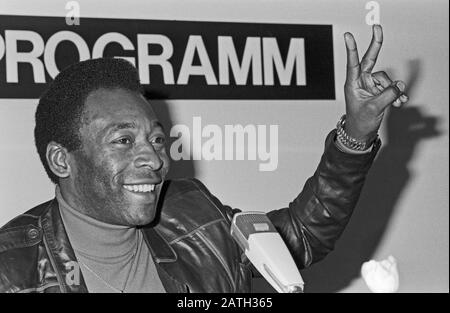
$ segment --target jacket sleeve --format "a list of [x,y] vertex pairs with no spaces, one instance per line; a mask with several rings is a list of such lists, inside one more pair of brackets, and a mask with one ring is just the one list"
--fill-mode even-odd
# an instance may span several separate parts
[[279,232],[289,249],[297,265],[300,269],[308,266],[324,258],[328,253],[332,251],[336,243],[346,226],[358,201],[368,171],[380,147],[381,143],[379,139],[374,143],[372,151],[366,154],[349,154],[338,149],[334,141],[336,133],[333,129],[328,135],[325,144],[325,149],[315,173],[307,180],[301,193],[291,202],[287,208],[272,211],[267,214]]

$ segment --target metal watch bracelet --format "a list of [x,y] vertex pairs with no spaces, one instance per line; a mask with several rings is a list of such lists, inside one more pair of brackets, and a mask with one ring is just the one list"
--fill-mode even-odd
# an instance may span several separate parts
[[344,114],[340,119],[337,124],[336,129],[337,139],[346,147],[353,150],[359,151],[363,151],[369,148],[374,141],[377,137],[369,142],[365,142],[359,141],[352,137],[351,137],[346,133],[344,128],[346,119],[346,115]]

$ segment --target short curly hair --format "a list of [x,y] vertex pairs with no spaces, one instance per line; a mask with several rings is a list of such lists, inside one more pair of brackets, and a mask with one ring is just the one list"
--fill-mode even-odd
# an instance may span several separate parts
[[130,62],[117,58],[100,58],[80,62],[69,66],[59,73],[54,80],[40,98],[35,115],[35,127],[34,132],[35,142],[39,156],[47,174],[53,183],[58,184],[58,177],[51,171],[46,159],[47,145],[52,141],[61,144],[70,152],[81,148],[82,144],[79,131],[82,123],[82,115],[87,96],[92,92],[101,88],[112,89],[119,88],[142,93],[138,72]]

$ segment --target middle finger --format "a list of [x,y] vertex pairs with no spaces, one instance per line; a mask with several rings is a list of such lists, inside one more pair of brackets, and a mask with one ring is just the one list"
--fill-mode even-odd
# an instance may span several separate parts
[[361,64],[361,71],[370,73],[372,70],[375,64],[380,50],[382,45],[383,39],[383,34],[382,29],[380,25],[373,25],[373,33],[371,42],[367,51],[362,59]]

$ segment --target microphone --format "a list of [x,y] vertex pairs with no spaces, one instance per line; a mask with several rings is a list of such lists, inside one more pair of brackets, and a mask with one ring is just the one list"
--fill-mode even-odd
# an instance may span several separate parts
[[304,282],[294,261],[289,251],[280,235],[264,212],[240,212],[233,216],[231,227],[231,235],[242,249],[247,257],[266,280],[280,293],[302,293],[304,288]]

